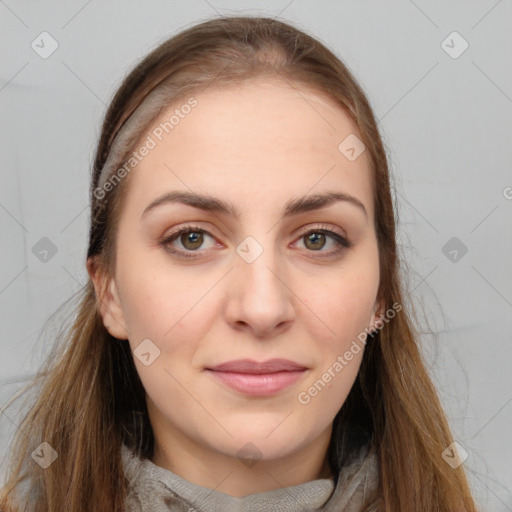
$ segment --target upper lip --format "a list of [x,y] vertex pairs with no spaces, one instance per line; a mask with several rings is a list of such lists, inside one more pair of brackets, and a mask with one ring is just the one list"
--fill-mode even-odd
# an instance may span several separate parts
[[244,359],[234,360],[222,363],[213,367],[207,367],[208,370],[228,372],[254,374],[266,374],[287,371],[293,371],[306,370],[305,366],[290,360],[278,358],[260,362],[248,359]]

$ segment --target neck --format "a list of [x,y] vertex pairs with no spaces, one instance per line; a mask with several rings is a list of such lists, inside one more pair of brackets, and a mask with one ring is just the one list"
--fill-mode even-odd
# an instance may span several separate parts
[[331,427],[307,446],[283,457],[272,459],[262,459],[251,462],[213,450],[206,446],[197,445],[179,431],[166,426],[153,425],[155,440],[155,449],[151,461],[194,484],[221,492],[234,497],[240,497],[298,485],[321,478],[333,478],[327,457],[327,451],[331,433]]

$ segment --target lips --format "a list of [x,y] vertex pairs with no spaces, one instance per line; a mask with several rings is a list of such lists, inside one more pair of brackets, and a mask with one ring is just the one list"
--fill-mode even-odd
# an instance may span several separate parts
[[257,396],[266,396],[274,394],[290,386],[302,377],[307,370],[305,366],[290,360],[284,359],[273,359],[263,362],[259,362],[247,359],[226,362],[206,369],[217,381],[243,394]]
[[233,372],[237,373],[258,374],[266,374],[287,371],[296,371],[305,370],[306,367],[293,361],[285,359],[273,359],[262,362],[259,362],[248,359],[242,359],[225,362],[207,369],[214,371]]

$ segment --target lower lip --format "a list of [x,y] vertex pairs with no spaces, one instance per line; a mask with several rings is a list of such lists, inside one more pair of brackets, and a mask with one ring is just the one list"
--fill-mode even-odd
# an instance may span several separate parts
[[228,372],[208,370],[213,376],[229,387],[235,390],[245,394],[257,396],[267,396],[277,393],[291,385],[301,378],[306,370],[294,371],[287,371],[265,374],[253,374]]

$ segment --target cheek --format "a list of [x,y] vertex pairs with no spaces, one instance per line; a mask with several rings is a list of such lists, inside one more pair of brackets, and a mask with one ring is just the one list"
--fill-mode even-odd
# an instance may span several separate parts
[[317,364],[308,381],[302,388],[297,398],[300,406],[307,406],[307,410],[326,418],[332,418],[339,411],[352,387],[358,373],[365,349],[365,337],[371,323],[379,282],[378,253],[367,252],[366,258],[362,253],[337,271],[329,273],[329,278],[316,279],[317,286],[312,287],[305,302],[307,309],[315,314],[305,314],[301,317],[310,319],[307,324],[311,339],[315,341],[314,345],[317,358]]
[[317,291],[308,298],[307,305],[316,315],[309,315],[310,320],[308,328],[311,340],[315,340],[314,345],[317,361],[314,371],[299,391],[297,399],[300,408],[317,417],[320,423],[331,421],[343,405],[356,379],[362,360],[365,348],[364,337],[369,327],[378,285],[378,275],[370,277],[368,273],[361,275],[353,272],[350,277],[346,276],[331,280],[322,292]]
[[196,307],[205,291],[192,279],[183,279],[183,270],[178,267],[174,267],[160,254],[156,254],[161,250],[155,249],[150,252],[134,250],[119,257],[117,265],[117,274],[124,318],[130,337],[130,343],[135,345],[143,339],[148,338],[153,339],[160,345],[163,339],[169,340],[181,326],[180,319],[186,318],[187,312]]
[[[129,343],[134,354],[134,360],[137,370],[148,396],[164,411],[171,395],[174,404],[185,408],[190,401],[190,396],[184,391],[179,383],[190,389],[188,381],[190,374],[186,370],[190,368],[194,354],[208,326],[207,301],[200,301],[206,290],[193,285],[193,281],[185,279],[179,269],[172,269],[170,265],[157,264],[146,259],[145,263],[134,267],[135,261],[121,263],[119,267],[120,292],[123,298],[122,308],[129,335]],[[149,339],[154,345],[149,345],[152,358],[155,353],[155,358],[147,367],[137,354],[144,353],[141,349],[143,341]],[[130,273],[130,268],[138,270]]]
[[320,279],[316,281],[316,286],[312,287],[304,301],[306,305],[314,314],[309,318],[316,319],[317,327],[322,329],[322,338],[328,347],[341,349],[345,343],[353,338],[370,325],[379,284],[379,275],[378,268],[373,267],[358,268],[348,267],[339,272],[330,273],[328,279]]

